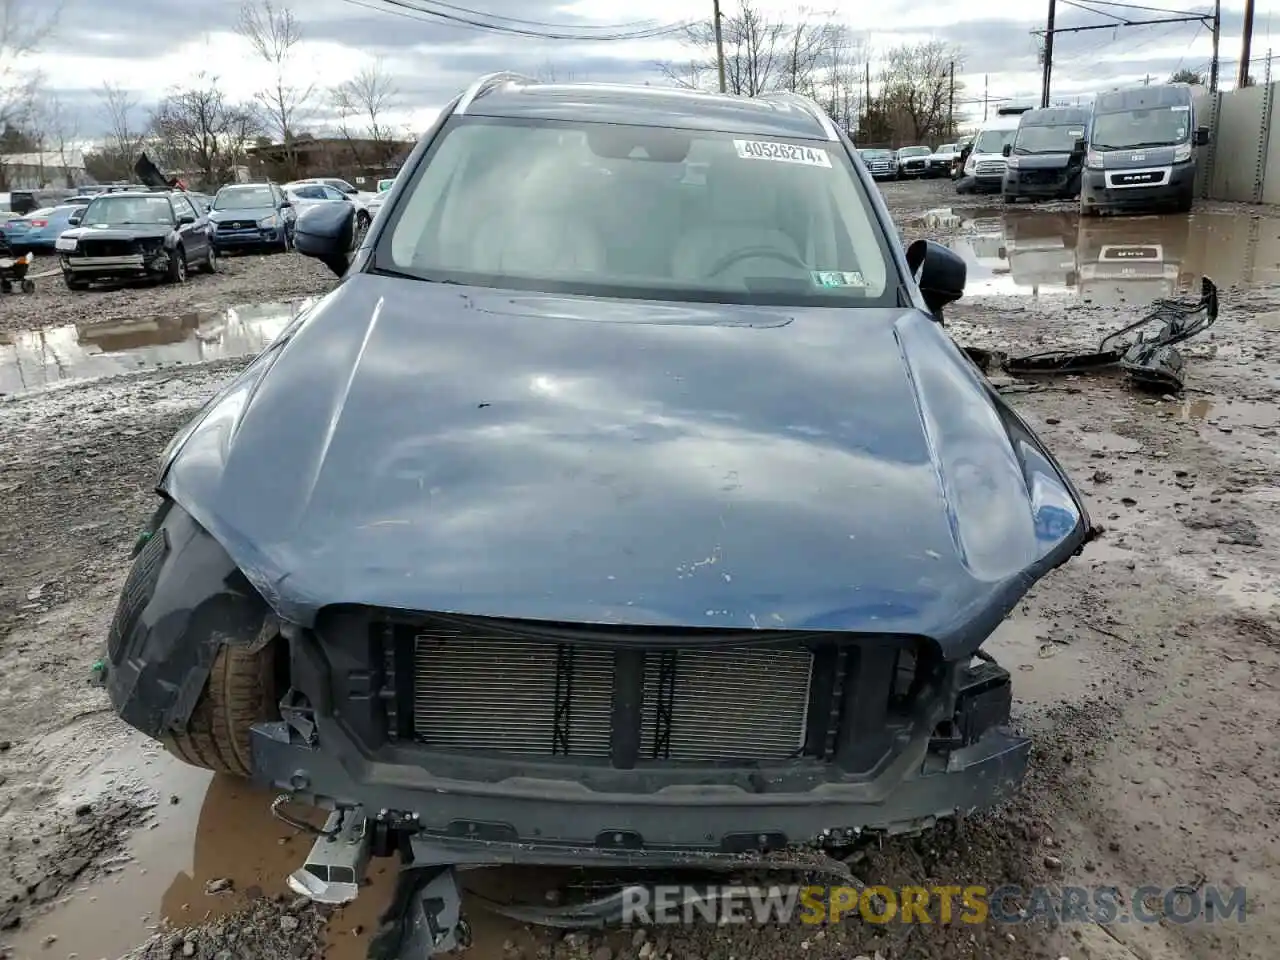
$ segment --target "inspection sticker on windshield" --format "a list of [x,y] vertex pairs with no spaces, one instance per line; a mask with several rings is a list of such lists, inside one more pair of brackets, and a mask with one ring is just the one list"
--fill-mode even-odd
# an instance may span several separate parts
[[862,274],[858,272],[820,271],[814,271],[810,273],[814,285],[826,288],[865,288],[866,284]]
[[828,154],[825,150],[782,143],[746,140],[733,140],[740,159],[765,159],[781,162],[796,163],[827,168],[831,168],[832,164]]

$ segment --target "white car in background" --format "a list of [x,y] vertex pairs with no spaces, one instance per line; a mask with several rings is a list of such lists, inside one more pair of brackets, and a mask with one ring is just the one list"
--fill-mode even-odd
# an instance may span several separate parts
[[295,207],[299,215],[308,208],[318,203],[345,202],[355,205],[357,229],[364,230],[372,220],[373,214],[369,207],[369,200],[352,186],[346,185],[353,193],[349,193],[334,184],[344,184],[346,181],[315,178],[310,178],[284,184],[282,188]]

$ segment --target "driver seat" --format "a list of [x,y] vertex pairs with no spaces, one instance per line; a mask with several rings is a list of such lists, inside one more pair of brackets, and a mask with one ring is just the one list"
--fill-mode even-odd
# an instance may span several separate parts
[[[745,258],[713,276],[711,271],[733,255],[753,250],[773,250],[788,257],[803,259],[801,251],[794,240],[779,227],[786,222],[780,200],[780,173],[770,161],[744,159],[731,155],[712,165],[706,175],[707,200],[704,221],[686,232],[677,243],[672,255],[672,276],[678,280],[710,281],[730,285],[761,270]],[[774,271],[788,269],[780,262],[766,256],[759,261]]]

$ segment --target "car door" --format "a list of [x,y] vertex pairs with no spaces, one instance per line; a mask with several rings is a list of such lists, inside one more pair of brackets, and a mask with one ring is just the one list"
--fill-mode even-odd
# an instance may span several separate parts
[[[197,261],[207,256],[209,243],[207,222],[184,195],[174,193],[171,197],[176,219],[178,234],[182,241],[188,261]],[[184,218],[189,222],[183,223]]]

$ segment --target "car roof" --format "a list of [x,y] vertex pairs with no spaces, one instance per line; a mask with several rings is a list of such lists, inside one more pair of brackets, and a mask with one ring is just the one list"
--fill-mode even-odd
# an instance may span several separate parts
[[109,193],[100,194],[92,198],[95,201],[99,199],[132,198],[168,198],[171,193],[182,193],[182,191],[173,191],[165,190],[161,191],[139,190],[132,190],[128,191],[117,191]]
[[839,139],[831,120],[809,98],[786,92],[747,97],[660,86],[595,83],[546,83],[512,74],[495,74],[480,78],[465,92],[454,113],[499,118],[580,121],[719,131],[767,137],[832,140]]

